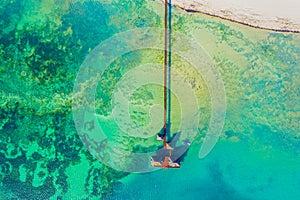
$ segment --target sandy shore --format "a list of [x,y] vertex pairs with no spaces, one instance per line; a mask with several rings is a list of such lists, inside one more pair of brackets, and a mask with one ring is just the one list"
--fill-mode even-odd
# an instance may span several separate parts
[[287,0],[283,1],[275,0],[210,0],[172,0],[172,4],[182,8],[188,11],[195,11],[200,12],[219,17],[244,24],[255,27],[280,31],[300,32],[300,14],[299,10],[300,6],[300,0]]

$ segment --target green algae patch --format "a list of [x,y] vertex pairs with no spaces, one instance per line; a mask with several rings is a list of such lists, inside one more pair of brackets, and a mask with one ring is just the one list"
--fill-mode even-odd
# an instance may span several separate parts
[[[118,181],[127,176],[131,183],[140,186],[128,173],[117,171],[102,164],[90,155],[77,134],[72,117],[72,89],[80,65],[93,48],[115,33],[135,28],[146,27],[163,27],[163,5],[158,1],[106,1],[102,3],[98,1],[63,1],[45,0],[41,1],[3,0],[0,7],[0,34],[0,159],[0,170],[0,199],[110,199],[123,185]],[[299,35],[263,31],[246,27],[200,14],[188,14],[177,8],[173,8],[173,29],[195,39],[211,57],[223,79],[225,85],[227,101],[227,114],[220,147],[216,152],[224,153],[229,145],[234,149],[225,153],[242,157],[240,166],[247,162],[247,147],[251,146],[251,160],[255,160],[257,156],[264,166],[264,173],[273,166],[279,166],[273,173],[279,173],[285,163],[296,174],[299,161],[299,87],[300,39]],[[155,62],[163,65],[163,51],[145,49],[135,52],[131,52],[116,59],[100,78],[86,84],[98,84],[95,103],[98,120],[109,134],[106,138],[120,148],[132,152],[142,153],[156,150],[162,144],[155,140],[155,132],[151,137],[144,139],[129,136],[124,132],[118,130],[118,125],[109,117],[113,90],[120,79],[129,71],[139,65]],[[197,74],[191,65],[177,55],[172,55],[174,68],[186,76],[186,82],[194,88],[199,104],[199,136],[194,143],[200,146],[208,129],[211,109],[210,97],[206,85],[201,74]],[[132,119],[138,127],[149,123],[148,109],[155,104],[162,104],[162,88],[154,85],[148,85],[135,91],[130,99],[131,104],[129,111]],[[214,154],[215,158],[225,161],[224,165],[212,164],[207,176],[215,177],[211,181],[225,183],[217,185],[219,189],[226,192],[230,191],[230,182],[239,191],[248,192],[246,187],[239,186],[244,171],[236,168],[229,163],[237,160],[233,157],[226,163],[227,157],[219,157]],[[180,117],[179,101],[172,95],[172,116],[173,120],[172,130],[177,130]],[[268,177],[253,178],[250,173],[246,178],[254,183],[248,190],[255,191],[265,187]],[[202,165],[201,161],[195,161],[190,158],[198,152],[196,148],[188,153],[186,166]],[[277,180],[269,180],[270,187],[282,180],[288,182],[283,176],[275,176]],[[257,163],[252,162],[248,166],[257,167]],[[288,184],[282,187],[288,192]],[[223,179],[217,177],[224,172]],[[196,177],[193,173],[186,177]],[[235,179],[230,178],[236,174]]]

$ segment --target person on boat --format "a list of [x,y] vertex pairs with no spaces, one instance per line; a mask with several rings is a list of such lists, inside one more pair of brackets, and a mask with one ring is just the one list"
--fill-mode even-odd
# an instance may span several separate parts
[[154,167],[161,167],[162,163],[161,165],[161,162],[157,161],[154,160],[152,156],[151,158],[151,165]]
[[152,156],[151,159],[151,164],[153,167],[157,167],[166,168],[164,169],[169,168],[180,168],[180,163],[174,162],[173,162],[169,156],[165,156],[163,160],[159,162],[159,161],[154,160]]
[[162,164],[163,168],[164,166],[168,167],[177,168],[175,167],[180,167],[180,164],[172,161],[173,160],[169,157],[165,157],[165,159],[163,163]]

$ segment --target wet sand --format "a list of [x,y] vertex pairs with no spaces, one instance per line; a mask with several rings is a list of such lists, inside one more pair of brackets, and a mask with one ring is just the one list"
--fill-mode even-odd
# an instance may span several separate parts
[[173,0],[171,3],[187,11],[192,12],[199,12],[218,17],[232,21],[241,23],[250,26],[258,28],[287,32],[300,32],[300,14],[297,9],[300,7],[300,1],[295,0],[277,1],[265,0],[261,1],[233,0],[220,1],[214,0]]

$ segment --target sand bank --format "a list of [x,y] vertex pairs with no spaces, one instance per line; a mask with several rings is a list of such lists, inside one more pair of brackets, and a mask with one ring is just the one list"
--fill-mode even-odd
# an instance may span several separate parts
[[255,27],[280,31],[300,32],[300,12],[298,11],[300,7],[300,0],[287,0],[283,1],[275,0],[210,0],[172,0],[172,4],[182,8],[188,11],[195,11],[200,12],[219,17],[244,24]]

